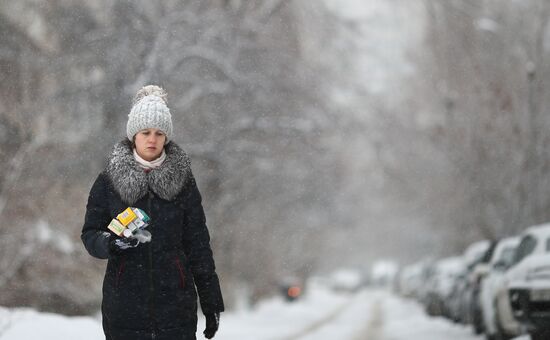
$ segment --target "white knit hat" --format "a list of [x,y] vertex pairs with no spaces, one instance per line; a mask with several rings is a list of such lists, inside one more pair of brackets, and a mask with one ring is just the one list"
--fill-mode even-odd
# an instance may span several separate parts
[[132,142],[135,134],[144,129],[152,128],[156,128],[165,133],[167,144],[172,135],[172,123],[170,111],[166,103],[166,91],[159,86],[149,85],[141,88],[137,93],[134,99],[132,108],[129,114],[129,118],[127,124],[127,137]]

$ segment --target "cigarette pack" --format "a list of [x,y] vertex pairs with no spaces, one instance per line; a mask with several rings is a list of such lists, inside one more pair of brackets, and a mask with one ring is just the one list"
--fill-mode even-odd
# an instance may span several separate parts
[[117,219],[113,219],[108,226],[108,229],[112,231],[114,233],[119,236],[121,236],[126,228],[125,226],[120,223]]
[[138,218],[146,224],[148,223],[150,219],[148,215],[142,210],[138,208],[132,208],[134,213],[135,213]]
[[126,209],[116,217],[121,222],[123,226],[126,226],[131,222],[137,217],[133,210],[130,207]]
[[141,220],[138,218],[134,220],[127,225],[127,228],[134,232],[138,229],[142,229],[145,228],[146,224]]
[[137,237],[138,234],[143,233],[143,229],[147,227],[150,220],[149,216],[142,210],[138,208],[129,207],[121,213],[117,215],[116,219],[113,219],[108,226],[108,229],[114,233],[119,236],[132,237]]
[[147,225],[148,224],[144,222],[140,219],[138,218],[133,221],[132,220],[133,227],[141,229],[145,228]]

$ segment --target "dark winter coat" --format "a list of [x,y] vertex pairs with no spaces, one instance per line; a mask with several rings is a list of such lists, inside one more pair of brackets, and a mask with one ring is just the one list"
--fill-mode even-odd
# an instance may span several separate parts
[[[94,257],[108,260],[103,286],[102,310],[104,331],[108,340],[140,339],[173,340],[195,339],[197,319],[197,291],[199,296],[203,314],[222,312],[224,307],[209,240],[201,198],[191,171],[189,159],[185,152],[172,141],[165,146],[166,158],[161,166],[146,173],[134,161],[132,145],[128,140],[115,145],[107,167],[97,178],[90,192],[81,238],[88,252]],[[147,228],[152,234],[152,241],[117,253],[109,250],[109,239],[115,236],[107,228],[110,221],[129,206],[140,208],[151,217],[151,223]]]

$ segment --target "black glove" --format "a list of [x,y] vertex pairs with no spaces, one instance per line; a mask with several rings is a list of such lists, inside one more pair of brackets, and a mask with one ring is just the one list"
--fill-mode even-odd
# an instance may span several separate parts
[[109,241],[109,252],[113,254],[119,254],[123,251],[130,248],[134,248],[138,246],[140,242],[137,239],[133,238],[126,238],[112,237]]
[[219,325],[220,313],[214,313],[210,314],[206,314],[205,316],[206,320],[206,327],[203,333],[206,338],[209,339],[213,338],[219,327]]

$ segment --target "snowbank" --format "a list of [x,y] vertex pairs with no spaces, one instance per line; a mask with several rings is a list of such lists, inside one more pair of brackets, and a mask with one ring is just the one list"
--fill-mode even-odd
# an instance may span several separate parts
[[0,306],[0,340],[30,340],[34,339],[47,340],[68,339],[91,340],[99,340],[104,339],[100,321],[91,317],[70,317],[49,313],[42,313],[26,308],[8,309]]

